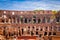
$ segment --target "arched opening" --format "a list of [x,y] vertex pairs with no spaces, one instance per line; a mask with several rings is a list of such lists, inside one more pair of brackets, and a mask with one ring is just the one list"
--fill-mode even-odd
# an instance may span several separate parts
[[27,22],[27,18],[26,17],[24,21],[25,21],[26,24]]
[[51,34],[51,32],[49,32],[49,37]]
[[44,36],[48,35],[47,34],[47,32],[44,32]]
[[31,33],[32,37],[34,34],[32,30]]
[[38,31],[36,31],[36,35],[38,35]]
[[56,35],[56,32],[53,32],[53,35]]
[[36,19],[33,19],[33,23],[36,23]]
[[42,20],[38,19],[38,23],[42,22],[40,21]]
[[39,37],[42,37],[42,34],[39,34]]

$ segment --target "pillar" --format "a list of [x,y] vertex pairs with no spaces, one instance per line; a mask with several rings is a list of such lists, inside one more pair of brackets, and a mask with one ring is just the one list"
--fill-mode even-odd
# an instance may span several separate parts
[[42,22],[42,17],[41,19],[41,24]]
[[38,19],[36,19],[36,23],[38,23]]
[[29,23],[29,19],[27,19],[27,23]]
[[6,17],[4,22],[5,24],[6,22]]
[[54,31],[54,27],[52,25],[52,31]]
[[49,25],[48,27],[48,32],[49,30]]
[[23,18],[23,23],[25,23],[25,18]]
[[12,23],[10,21],[12,20],[9,19],[8,23]]
[[33,17],[32,17],[31,21],[32,25],[34,21],[33,22]]
[[21,25],[21,19],[19,17],[19,22]]
[[34,35],[36,35],[36,27],[35,25],[33,31],[34,29]]
[[15,17],[15,23],[17,23],[17,17]]
[[45,22],[47,23],[47,18],[45,18]]
[[11,20],[13,24],[14,22],[13,17]]
[[24,29],[24,36],[26,36],[27,32],[26,26]]
[[45,31],[45,27],[43,27],[43,31]]

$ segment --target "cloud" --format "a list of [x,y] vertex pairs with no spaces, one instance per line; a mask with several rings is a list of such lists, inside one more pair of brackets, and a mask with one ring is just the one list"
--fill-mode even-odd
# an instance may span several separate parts
[[42,0],[38,1],[22,1],[24,2],[16,1],[12,1],[0,2],[0,9],[11,10],[34,10],[38,9],[49,10],[60,10],[60,2],[58,1],[50,1],[46,0],[48,1]]

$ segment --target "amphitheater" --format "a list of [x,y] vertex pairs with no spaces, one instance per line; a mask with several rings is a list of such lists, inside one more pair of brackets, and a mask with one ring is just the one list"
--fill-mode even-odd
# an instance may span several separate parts
[[40,10],[30,11],[21,11],[7,10],[0,10],[0,40],[60,40],[60,11],[44,10]]

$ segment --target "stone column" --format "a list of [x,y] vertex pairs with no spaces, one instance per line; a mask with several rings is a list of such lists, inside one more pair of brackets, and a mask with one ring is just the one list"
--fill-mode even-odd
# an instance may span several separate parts
[[38,19],[36,19],[36,23],[38,23]]
[[52,25],[52,31],[54,31],[54,27]]
[[13,24],[14,22],[13,18],[12,17],[11,20]]
[[15,19],[15,23],[17,23],[17,16]]
[[42,17],[41,19],[41,24],[42,22]]
[[33,16],[31,21],[32,25],[34,21],[33,20]]
[[34,34],[36,37],[36,26],[34,26]]
[[20,23],[22,23],[23,18],[20,18]]
[[10,20],[11,22],[10,18],[8,23],[11,23]]
[[47,23],[47,18],[45,18],[45,22]]
[[31,27],[33,26],[30,26],[30,36],[31,34],[32,28]]
[[49,25],[48,27],[48,32],[49,30]]
[[25,23],[25,18],[23,18],[23,23]]
[[24,29],[24,36],[26,36],[26,33],[27,29],[25,27]]
[[59,31],[59,26],[57,26],[57,31]]
[[27,19],[27,23],[29,23],[29,19]]
[[6,22],[6,17],[4,22],[5,24]]
[[19,22],[21,25],[21,19],[19,17]]
[[45,31],[45,27],[43,27],[43,31]]

